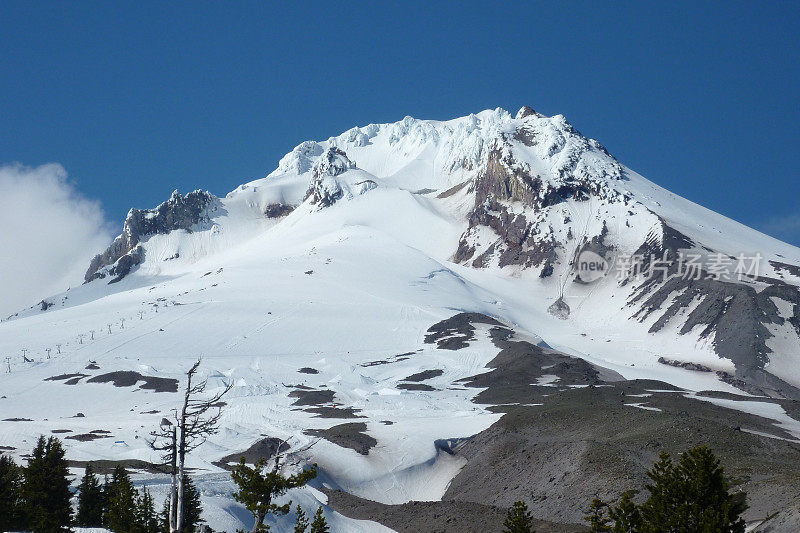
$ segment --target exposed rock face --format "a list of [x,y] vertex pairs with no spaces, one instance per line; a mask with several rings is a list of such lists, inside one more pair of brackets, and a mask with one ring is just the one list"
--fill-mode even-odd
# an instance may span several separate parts
[[314,167],[312,181],[305,197],[306,199],[311,198],[310,203],[321,208],[328,207],[340,199],[344,194],[340,184],[333,178],[355,167],[354,163],[350,161],[345,152],[335,147],[330,147],[321,157]]
[[[775,336],[770,330],[789,323],[800,337],[800,288],[790,283],[800,277],[800,266],[770,261],[777,277],[743,280],[719,279],[703,269],[698,280],[680,274],[682,256],[688,253],[713,254],[717,252],[670,226],[667,221],[625,189],[625,169],[597,142],[584,137],[560,116],[548,120],[526,106],[519,111],[515,130],[499,132],[475,178],[468,185],[468,193],[475,195],[466,230],[460,239],[452,260],[477,268],[498,268],[537,269],[540,278],[560,277],[562,297],[566,283],[586,284],[573,270],[580,251],[589,250],[610,262],[620,252],[643,258],[640,270],[648,273],[644,280],[633,275],[619,279],[620,290],[635,320],[644,321],[653,316],[658,317],[648,330],[655,334],[678,321],[678,333],[711,340],[717,354],[734,362],[736,373],[719,377],[746,390],[762,394],[800,398],[800,391],[763,370],[770,363],[768,341]],[[563,298],[558,298],[548,311],[561,319],[569,319],[570,310]],[[632,223],[637,224],[638,235],[646,235],[636,249],[626,234]],[[521,144],[535,152],[542,164],[515,155]],[[778,310],[780,300],[792,311],[787,315]],[[618,250],[619,243],[627,240],[629,249]],[[572,220],[576,212],[583,220]],[[460,187],[447,194],[459,194]]]
[[335,147],[331,147],[324,153],[313,169],[314,178],[318,178],[324,176],[336,176],[341,174],[350,169],[355,168],[355,164],[349,159],[344,151]]
[[[111,275],[116,277],[110,282],[118,281],[128,274],[133,267],[144,260],[143,248],[136,246],[150,235],[165,234],[178,229],[192,231],[193,226],[208,221],[208,210],[219,200],[207,191],[197,190],[184,196],[175,191],[168,200],[154,209],[145,210],[131,209],[126,219],[122,234],[115,239],[107,250],[93,258],[85,275],[85,282]],[[105,267],[115,265],[107,272],[101,271]]]
[[264,213],[267,218],[278,218],[289,215],[294,209],[294,206],[278,203],[274,203],[266,206]]
[[[730,359],[736,367],[736,376],[720,376],[723,380],[748,391],[766,395],[800,398],[800,391],[763,370],[769,362],[770,349],[766,342],[774,336],[767,326],[790,323],[800,335],[800,289],[781,280],[763,277],[744,283],[730,279],[719,279],[705,269],[700,269],[697,275],[685,275],[680,272],[680,254],[700,247],[691,239],[661,220],[661,235],[651,235],[637,251],[646,260],[642,267],[653,272],[636,289],[629,303],[639,309],[633,316],[642,322],[652,315],[661,314],[648,330],[652,333],[660,331],[674,319],[684,320],[678,332],[682,335],[699,330],[700,339],[713,337],[715,351],[721,356]],[[782,317],[774,300],[783,300],[792,305],[793,313],[789,318]],[[656,257],[659,265],[649,263]]]
[[701,372],[711,372],[710,368],[704,365],[694,363],[668,359],[664,357],[659,357],[658,360],[659,363],[671,366],[682,368],[689,370]]
[[517,119],[521,119],[532,115],[535,116],[542,116],[530,107],[525,105],[518,111],[515,117]]
[[[545,214],[551,208],[569,200],[584,202],[593,197],[604,199],[622,196],[609,186],[609,181],[624,179],[622,167],[597,142],[584,137],[565,121],[561,120],[556,128],[538,129],[537,123],[526,121],[512,134],[501,134],[493,149],[489,151],[485,169],[479,173],[474,183],[475,204],[469,219],[469,228],[462,236],[454,257],[457,262],[472,261],[472,266],[481,268],[488,265],[491,256],[497,256],[499,268],[511,265],[518,265],[524,268],[541,267],[541,277],[550,276],[564,244],[557,241]],[[528,164],[515,160],[511,138],[528,146],[538,146],[544,157],[552,162],[554,175],[544,176],[533,171]],[[476,247],[472,244],[481,227],[490,227],[500,238],[475,257]],[[539,114],[528,108],[522,108],[516,118],[542,118]],[[595,161],[597,154],[601,155],[602,165]]]
[[563,297],[559,297],[555,302],[548,307],[548,312],[552,315],[560,319],[565,320],[569,319],[570,309],[568,305],[564,300]]

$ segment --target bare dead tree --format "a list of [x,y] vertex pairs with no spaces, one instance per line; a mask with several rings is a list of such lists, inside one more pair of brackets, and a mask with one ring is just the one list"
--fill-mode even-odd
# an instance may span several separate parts
[[148,443],[152,449],[161,453],[164,465],[168,467],[171,478],[169,522],[170,533],[174,533],[182,529],[184,516],[184,480],[186,455],[201,445],[212,435],[218,431],[218,424],[222,413],[221,409],[224,404],[221,400],[232,388],[231,384],[209,397],[205,394],[208,383],[206,379],[194,384],[194,379],[201,362],[199,358],[187,372],[187,380],[182,407],[173,412],[175,423],[163,418],[159,430],[152,432]]

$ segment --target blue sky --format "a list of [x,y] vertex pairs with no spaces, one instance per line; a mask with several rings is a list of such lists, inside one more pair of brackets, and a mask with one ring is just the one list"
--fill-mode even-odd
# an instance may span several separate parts
[[327,3],[210,2],[2,2],[0,10],[0,164],[16,162],[32,166],[54,161],[63,165],[80,195],[99,200],[118,232],[128,207],[152,207],[166,199],[171,191],[204,188],[221,195],[246,181],[268,174],[282,155],[304,139],[324,139],[356,125],[400,120],[403,116],[444,119],[499,106],[514,111],[525,103],[546,114],[563,113],[582,132],[601,141],[622,162],[670,190],[745,223],[800,245],[800,129],[800,3],[595,2],[435,3],[421,2]]

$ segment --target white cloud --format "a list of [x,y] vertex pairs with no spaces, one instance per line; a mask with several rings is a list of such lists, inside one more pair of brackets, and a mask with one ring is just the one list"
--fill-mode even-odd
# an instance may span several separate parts
[[91,257],[109,243],[111,235],[100,204],[81,195],[67,179],[67,172],[60,164],[47,164],[36,167],[27,167],[17,164],[0,167],[0,318],[35,304],[46,297],[80,284]]
[[764,232],[788,243],[800,246],[800,213],[795,213],[784,216],[771,218],[764,223],[760,225],[760,230]]

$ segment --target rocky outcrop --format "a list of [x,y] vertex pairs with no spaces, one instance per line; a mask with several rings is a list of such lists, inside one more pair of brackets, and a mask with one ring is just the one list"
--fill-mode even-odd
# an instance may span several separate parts
[[279,203],[273,203],[266,206],[264,213],[267,218],[280,218],[289,214],[296,208],[290,205]]
[[[640,260],[638,272],[619,280],[620,288],[624,287],[634,320],[645,321],[653,316],[649,331],[655,334],[678,321],[678,333],[710,340],[717,354],[734,362],[736,374],[722,378],[746,390],[757,390],[766,395],[800,398],[800,391],[765,371],[772,351],[768,345],[776,328],[789,323],[800,337],[800,289],[789,282],[800,276],[800,267],[771,260],[775,278],[726,279],[701,271],[698,280],[680,273],[686,253],[717,254],[713,250],[673,227],[650,207],[638,201],[622,184],[627,180],[624,169],[598,142],[585,138],[562,117],[545,118],[526,106],[518,112],[515,130],[500,132],[468,190],[474,195],[474,205],[468,216],[468,227],[460,239],[452,260],[476,268],[513,266],[519,269],[537,269],[541,278],[553,277],[559,267],[572,283],[586,284],[573,270],[579,253],[589,250],[617,268],[614,257],[627,251]],[[617,250],[619,243],[629,240],[624,234],[633,222],[646,236],[637,249]],[[555,316],[567,320],[571,312],[561,298],[548,309]],[[539,163],[514,155],[520,144],[537,155]],[[789,317],[778,310],[781,299],[791,309]],[[574,211],[585,217],[579,224],[571,220]]]
[[[111,282],[118,281],[128,274],[133,267],[141,263],[144,258],[144,251],[139,245],[146,237],[157,234],[166,234],[175,230],[191,231],[196,225],[209,221],[208,210],[219,201],[216,197],[205,191],[197,190],[184,196],[174,191],[169,199],[154,209],[143,210],[131,209],[126,218],[122,232],[103,253],[99,254],[93,258],[85,275],[85,283],[100,278],[104,278],[108,275],[114,276]],[[109,266],[113,267],[106,272],[101,270]]]
[[355,168],[355,164],[348,158],[345,152],[335,147],[331,147],[323,154],[313,168],[312,173],[312,180],[304,199],[310,199],[310,203],[321,208],[329,207],[343,197],[344,193],[338,181],[334,179],[348,170]]
[[663,357],[658,357],[658,363],[667,365],[688,370],[702,372],[712,372],[711,368],[701,364],[670,359]]
[[[541,267],[540,277],[550,277],[566,243],[554,238],[554,230],[545,214],[567,201],[585,202],[592,198],[601,200],[624,199],[609,183],[624,180],[623,167],[598,143],[583,136],[562,117],[545,118],[528,107],[523,107],[515,117],[521,122],[513,132],[500,133],[486,159],[485,167],[479,172],[472,186],[476,201],[469,218],[469,227],[460,240],[453,259],[458,262],[471,261],[471,266],[481,268],[489,265],[491,257],[495,257],[499,268],[514,265],[524,268]],[[514,157],[514,142],[534,148],[551,168],[544,174],[533,170],[529,164]],[[482,227],[488,227],[499,236],[497,242],[486,244],[479,253],[475,241]]]
[[[800,289],[781,280],[763,277],[743,283],[737,280],[717,276],[702,267],[695,273],[681,270],[681,253],[700,249],[711,252],[661,220],[660,234],[652,233],[636,252],[643,258],[642,269],[646,274],[635,290],[628,304],[638,308],[633,317],[643,322],[652,315],[659,316],[648,330],[652,333],[661,332],[673,319],[682,321],[678,333],[684,335],[694,331],[701,338],[713,338],[713,345],[717,354],[732,361],[736,368],[736,374],[724,380],[745,390],[758,389],[761,394],[800,398],[800,391],[764,371],[772,351],[766,342],[774,336],[768,326],[790,323],[800,335]],[[775,299],[783,300],[792,305],[793,315],[788,318],[782,317],[776,304]],[[632,275],[625,283],[635,280]]]

